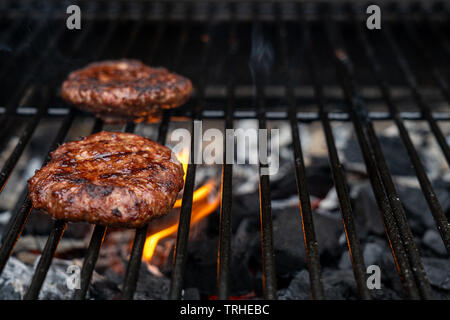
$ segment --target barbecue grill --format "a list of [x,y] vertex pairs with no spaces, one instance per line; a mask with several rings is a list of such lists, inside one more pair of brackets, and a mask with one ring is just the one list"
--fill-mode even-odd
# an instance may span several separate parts
[[[312,299],[324,299],[320,260],[306,176],[306,172],[298,123],[321,122],[326,140],[331,170],[336,189],[359,298],[372,299],[367,283],[366,267],[354,221],[344,166],[339,157],[331,123],[335,121],[352,123],[355,131],[403,288],[405,299],[430,299],[434,297],[386,159],[397,155],[383,153],[373,122],[389,119],[395,123],[445,247],[450,251],[450,233],[448,221],[404,121],[426,121],[446,160],[450,164],[450,149],[440,124],[450,120],[450,91],[448,86],[450,46],[448,37],[450,8],[446,2],[432,1],[412,4],[408,2],[380,2],[382,13],[382,30],[367,30],[366,25],[366,3],[307,1],[267,3],[255,2],[193,2],[107,1],[43,2],[23,1],[2,1],[0,40],[8,46],[3,48],[0,68],[1,88],[0,142],[4,148],[16,134],[19,139],[1,167],[0,182],[2,191],[41,121],[48,118],[60,120],[60,127],[54,135],[49,152],[63,143],[76,117],[89,119],[90,115],[71,108],[60,100],[58,89],[68,72],[89,62],[104,59],[137,58],[151,65],[163,65],[192,79],[196,92],[187,104],[177,109],[165,111],[159,122],[157,142],[165,144],[169,125],[176,125],[175,119],[182,117],[194,120],[222,119],[226,129],[232,129],[236,119],[257,119],[259,128],[265,128],[269,120],[287,120],[291,128],[293,157]],[[224,300],[230,297],[231,223],[233,214],[232,191],[233,164],[224,164],[222,168],[217,285],[217,297]],[[192,160],[187,170],[172,268],[169,299],[182,299],[196,167]],[[271,209],[270,176],[260,174],[259,187],[263,291],[265,299],[277,299],[277,290]],[[55,221],[24,299],[37,299],[57,248],[67,226],[66,221]],[[0,273],[4,269],[25,226],[31,211],[30,199],[26,196],[21,198],[3,236],[0,254]],[[122,299],[134,299],[148,226],[136,231],[123,284]],[[259,69],[253,79],[249,70],[252,30],[258,30],[273,42],[274,57],[269,76]],[[95,226],[81,270],[81,289],[75,291],[73,299],[85,299],[107,227]],[[82,25],[80,31],[66,28],[66,7],[76,3],[81,7]],[[96,119],[91,132],[102,131],[103,123]],[[124,131],[134,132],[136,124],[126,124]],[[366,94],[369,87],[376,94]],[[329,95],[333,89],[341,94]],[[434,94],[425,95],[426,89]]]

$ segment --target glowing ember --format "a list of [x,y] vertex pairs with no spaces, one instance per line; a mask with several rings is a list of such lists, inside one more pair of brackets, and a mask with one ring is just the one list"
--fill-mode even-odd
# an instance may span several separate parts
[[[194,191],[191,220],[191,226],[215,211],[215,209],[219,206],[220,200],[220,194],[216,190],[216,179],[211,179],[198,189]],[[156,248],[160,240],[169,236],[177,232],[178,228],[178,223],[153,234],[147,237],[143,251],[143,260],[149,262],[153,256]],[[183,150],[176,156],[182,164],[185,173],[184,176],[184,180],[186,179],[186,175],[189,158],[189,151]],[[174,208],[181,208],[182,199],[178,199],[174,204]],[[216,194],[212,197],[211,197],[212,194]]]

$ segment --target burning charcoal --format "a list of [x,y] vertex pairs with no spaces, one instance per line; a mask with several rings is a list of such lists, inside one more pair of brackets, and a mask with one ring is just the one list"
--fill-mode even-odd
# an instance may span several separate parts
[[215,275],[217,270],[217,251],[218,238],[198,241],[190,241],[188,248],[188,256],[186,265],[185,282],[185,288],[196,287],[203,293],[212,294],[216,292],[216,283],[209,280],[211,279],[215,279]]
[[[322,275],[322,280],[325,298],[332,300],[341,300],[358,299],[356,285],[352,269],[344,270],[326,269]],[[309,275],[308,271],[302,270],[294,277],[287,289],[281,289],[278,294],[280,300],[306,300],[311,299]],[[381,290],[372,290],[371,292],[374,299],[399,299],[399,297],[392,289],[382,286]]]
[[[24,191],[24,183],[26,179],[33,175],[35,169],[39,169],[39,160],[31,157],[29,149],[25,149],[20,161],[17,164],[13,174],[9,177],[8,182],[1,194],[1,204],[0,211],[11,210],[13,209],[18,199]],[[16,136],[12,136],[7,145],[2,147],[2,152],[0,152],[0,163],[3,165],[17,144],[20,139]]]
[[308,184],[308,190],[311,196],[315,196],[319,198],[324,198],[327,194],[334,184],[333,181],[330,167],[329,162],[327,158],[323,158],[313,157],[311,160],[311,164],[306,168],[306,172]]
[[399,300],[403,298],[395,291],[391,289],[386,287],[382,284],[381,289],[377,289],[371,290],[371,292],[373,299],[378,300]]
[[441,237],[437,231],[430,229],[425,232],[425,233],[422,239],[423,244],[434,252],[440,255],[445,256],[447,253],[447,251]]
[[[43,249],[48,238],[48,236],[35,236],[27,235],[21,237],[17,243],[15,247],[15,253],[19,259],[26,263],[31,261],[32,264],[39,256],[36,255],[36,252],[41,252]],[[71,238],[62,238],[56,250],[56,254],[60,258],[66,259],[70,259],[79,257],[83,257],[88,241],[84,240],[78,240]],[[27,260],[23,260],[22,257],[26,258]]]
[[[49,216],[49,215],[37,210],[33,210],[27,223],[24,230],[24,235],[30,234],[34,236],[35,235],[41,235],[48,236],[52,229],[55,220]],[[91,224],[85,223],[78,223],[69,223],[67,229],[64,234],[64,238],[68,238],[85,239],[87,235],[91,234],[93,227]]]
[[335,188],[331,188],[325,197],[319,202],[319,206],[317,210],[322,210],[330,212],[333,211],[339,211],[339,205],[338,196]]
[[[408,221],[412,230],[422,235],[427,229],[435,229],[435,223],[424,196],[420,188],[407,186],[401,184],[398,187],[399,196],[404,206]],[[450,207],[450,195],[447,189],[444,189],[439,186],[434,189],[442,207],[445,213]]]
[[10,300],[11,299],[22,299],[24,296],[32,275],[31,268],[21,262],[14,257],[11,257],[8,261],[2,274],[0,278],[0,299],[4,300],[6,299]]
[[93,277],[89,290],[87,294],[87,299],[104,300],[112,300],[120,298],[121,292],[116,283],[104,277]]
[[342,163],[345,163],[347,169],[353,171],[366,172],[364,161],[357,140],[352,136],[348,141],[343,142],[344,146],[343,149],[339,149],[340,153],[340,159]]
[[243,219],[252,218],[256,223],[259,218],[259,196],[258,192],[248,194],[239,196],[234,195],[232,203],[233,217],[232,222],[233,232],[240,225]]
[[232,245],[231,278],[232,276],[231,287],[232,295],[239,296],[247,294],[255,286],[254,284],[256,280],[250,271],[251,264],[250,260],[252,256],[258,256],[260,250],[259,233],[254,229],[250,228],[250,224],[254,226],[251,219],[244,219],[237,229],[232,239]]
[[429,280],[432,286],[445,292],[447,296],[450,296],[450,259],[428,258],[423,258],[422,261]]
[[134,298],[137,300],[154,300],[167,299],[169,291],[170,284],[170,280],[166,277],[162,276],[156,276],[149,272],[145,266],[146,265],[142,265],[140,271],[139,280],[137,284],[136,292]]
[[278,199],[283,199],[288,198],[292,195],[297,194],[296,178],[294,173],[292,175],[294,168],[292,163],[287,163],[282,168],[280,164],[280,170],[285,174],[281,175],[280,173],[280,178],[275,180],[276,179],[271,178],[270,181],[271,195],[271,199],[275,200]]
[[379,263],[374,263],[379,266],[381,270],[381,275],[382,289],[388,288],[393,290],[401,295],[403,292],[403,288],[398,274],[395,265],[392,253],[387,251],[381,255]]
[[31,235],[39,235],[48,236],[52,229],[54,220],[48,215],[39,211],[32,209],[28,222],[25,226],[24,231],[24,235],[30,234]]
[[242,195],[257,192],[258,190],[259,177],[258,172],[258,166],[254,165],[235,165],[233,168],[233,195]]
[[245,260],[241,260],[233,256],[231,264],[231,295],[236,296],[243,296],[248,294],[252,292],[255,287],[260,284],[253,274],[251,262],[249,258],[245,257],[244,256]]
[[324,292],[326,299],[336,300],[357,299],[356,285],[353,273],[351,269],[349,270],[325,270],[322,276],[323,280]]
[[0,213],[0,235],[3,235],[7,227],[11,217],[11,213],[9,211],[5,211]]
[[288,208],[288,209],[274,213],[273,224],[273,234],[276,268],[277,272],[282,275],[287,274],[291,274],[301,269],[306,267],[305,249],[304,248],[303,235],[299,210],[298,208]]
[[[366,266],[375,265],[379,266],[381,270],[381,289],[371,291],[374,299],[400,299],[400,296],[395,292],[402,292],[402,288],[400,283],[398,274],[396,271],[392,255],[389,249],[389,245],[386,243],[377,239],[371,239],[372,242],[366,243],[363,247],[363,255]],[[352,271],[352,266],[348,249],[342,254],[339,266],[340,270]]]
[[363,251],[363,255],[366,266],[377,264],[379,264],[379,262],[383,254],[384,253],[388,252],[388,251],[387,247],[384,247],[377,243],[373,242],[374,243],[367,243],[364,247]]
[[[358,299],[357,289],[353,271],[351,268],[346,270],[339,270],[329,269],[324,271],[322,278],[323,278],[324,294],[326,299],[339,300]],[[396,292],[382,283],[381,285],[381,289],[377,289],[371,290],[372,297],[377,300],[386,300],[401,299]]]
[[[327,158],[317,157],[313,157],[311,160],[311,164],[306,167],[306,172],[308,184],[308,190],[311,195],[320,198],[324,198],[333,186],[333,182],[329,163]],[[270,179],[271,191],[271,199],[281,199],[288,198],[292,195],[297,195],[297,191],[296,178],[295,174],[291,174],[294,172],[294,165],[292,160],[280,164],[279,174],[278,174]]]
[[[24,296],[27,290],[34,272],[34,268],[26,265],[15,258],[11,256],[0,278],[0,299],[23,299]],[[70,299],[74,291],[68,288],[67,283],[70,274],[66,273],[67,267],[73,264],[73,262],[58,259],[54,259],[52,265],[49,270],[38,299],[48,299],[52,300],[57,299]]]
[[307,270],[299,271],[289,285],[288,288],[279,290],[278,295],[279,300],[310,300],[311,298],[309,279],[309,274]]
[[318,243],[321,256],[325,254],[328,256],[337,258],[340,254],[340,250],[339,239],[344,230],[340,214],[336,213],[328,212],[319,212],[315,211],[313,215],[313,219],[314,223],[316,236]]
[[187,289],[183,289],[182,295],[184,300],[200,300],[200,293],[198,289],[196,288],[185,288]]
[[[405,122],[411,137],[417,147],[417,150],[428,175],[432,179],[439,177],[446,168],[445,161],[430,131],[419,123],[409,124]],[[396,126],[390,126],[378,134],[381,147],[391,174],[395,176],[413,176],[415,175],[411,162],[404,146],[398,134]],[[355,137],[347,134],[343,136],[344,141],[341,141],[343,147],[341,151],[341,160],[349,169],[357,171],[365,171],[365,167],[362,155],[360,151],[358,143]],[[389,156],[395,154],[395,157]]]
[[[25,264],[14,257],[10,257],[0,278],[0,299],[23,299],[33,276],[38,260],[36,260],[33,267]],[[81,263],[76,260],[68,260],[54,259],[49,270],[38,299],[61,300],[66,300],[72,298],[74,291],[68,287],[67,282],[72,274],[67,272],[69,266],[76,265],[81,268]],[[93,274],[92,281],[87,294],[87,299],[113,299],[119,297],[120,291],[116,284],[94,272]]]
[[[204,239],[197,241],[194,240],[189,242],[184,284],[186,294],[191,295],[193,300],[197,294],[191,290],[198,290],[198,294],[212,296],[216,295],[216,282],[210,279],[216,279],[217,267],[217,259],[218,237],[208,239]],[[250,273],[250,258],[255,251],[260,255],[260,248],[256,241],[248,239],[255,239],[256,233],[248,233],[249,238],[242,235],[243,232],[247,234],[245,222],[233,239],[232,248],[231,271],[231,295],[236,296],[244,295],[254,290],[255,279]],[[168,263],[163,271],[168,276],[171,272],[172,264]],[[168,261],[172,261],[173,253],[172,249]],[[241,243],[238,239],[244,239],[241,237],[245,237],[245,241]]]
[[[431,180],[439,179],[444,173],[448,172],[448,168],[447,163],[436,141],[427,124],[422,122],[404,122],[416,147],[419,152],[420,157],[430,179]],[[448,136],[448,130],[443,127],[444,131],[444,134]]]
[[368,233],[371,233],[384,236],[385,232],[382,219],[370,183],[365,182],[354,186],[352,192],[352,198],[354,198],[353,209],[356,227],[360,239],[365,238]]
[[[198,288],[202,294],[214,294],[216,290],[216,283],[209,279],[215,279],[215,276],[217,268],[217,247],[218,241],[217,237],[212,239],[207,239],[199,241],[189,241],[184,284],[184,288]],[[165,275],[170,275],[172,266],[172,264],[168,263],[163,271]],[[173,249],[172,249],[169,256],[168,261],[173,261]]]
[[[398,156],[392,157],[385,157],[388,166],[392,175],[405,176],[410,176],[414,174],[409,158],[399,137],[389,137],[381,135],[379,136],[379,140],[385,155],[390,155],[395,154]],[[344,149],[342,150],[341,161],[351,170],[365,172],[365,165],[364,160],[360,151],[359,145],[356,139],[353,136],[345,145]]]
[[342,253],[339,263],[339,269],[344,270],[351,268],[352,268],[352,264],[349,251],[347,250]]
[[[282,211],[278,211],[274,212],[273,229],[274,246],[276,258],[276,266],[277,270],[281,275],[295,272],[300,269],[306,267],[304,244],[302,226],[299,208],[288,208]],[[313,216],[316,235],[321,256],[335,257],[341,253],[338,239],[343,230],[342,222],[339,215],[328,213],[327,214],[315,212]]]

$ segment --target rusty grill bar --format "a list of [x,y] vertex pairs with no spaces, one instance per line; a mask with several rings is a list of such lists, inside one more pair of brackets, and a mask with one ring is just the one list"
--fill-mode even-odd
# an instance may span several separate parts
[[[422,44],[415,23],[423,23],[442,44],[440,54],[450,57],[449,45],[444,33],[450,12],[445,3],[438,3],[433,7],[412,6],[406,7],[390,6],[392,16],[378,33],[382,34],[392,55],[402,71],[404,80],[420,113],[401,112],[392,97],[387,69],[376,55],[372,39],[360,17],[362,8],[356,5],[292,3],[265,4],[233,2],[222,4],[217,2],[181,3],[122,2],[112,5],[102,1],[80,2],[81,7],[88,10],[88,21],[81,31],[66,31],[64,17],[50,14],[66,11],[50,7],[30,9],[31,2],[22,1],[11,3],[0,14],[6,22],[1,37],[6,40],[18,35],[22,22],[28,20],[38,24],[30,33],[21,35],[14,51],[0,62],[1,83],[12,82],[13,92],[1,92],[0,142],[3,147],[11,136],[11,128],[24,118],[26,122],[17,144],[1,169],[0,186],[2,190],[42,118],[51,116],[58,86],[69,70],[61,70],[49,80],[37,81],[37,77],[52,63],[50,53],[64,44],[67,37],[72,41],[66,56],[79,64],[78,54],[90,61],[106,58],[139,57],[147,64],[158,63],[157,55],[168,51],[163,42],[169,23],[175,21],[180,33],[172,39],[175,57],[167,67],[181,73],[184,65],[192,62],[183,60],[192,36],[199,27],[205,35],[195,73],[191,75],[197,92],[185,108],[165,112],[159,124],[157,141],[164,145],[171,119],[181,115],[193,121],[210,118],[223,119],[226,129],[234,128],[234,119],[256,118],[260,128],[265,128],[267,119],[286,119],[290,122],[295,171],[312,298],[325,299],[321,276],[321,268],[307,181],[298,122],[320,121],[323,127],[331,169],[337,193],[358,292],[361,299],[372,299],[366,285],[366,268],[355,226],[344,168],[339,158],[330,121],[352,121],[381,214],[406,298],[429,299],[433,297],[421,260],[388,167],[372,122],[380,120],[393,120],[398,129],[443,242],[450,253],[450,232],[448,222],[418,154],[404,124],[404,120],[426,120],[446,159],[450,164],[450,149],[437,122],[450,120],[449,112],[434,112],[421,93],[413,66],[409,63],[392,27],[398,27],[396,17],[405,17],[409,9],[419,18],[402,18],[400,22],[407,30],[407,39],[429,67],[429,75],[449,103],[450,97],[447,81],[448,76],[435,63],[435,53]],[[265,83],[258,76],[255,82],[255,94],[249,116],[240,114],[237,105],[249,102],[237,95],[236,89],[241,84],[236,72],[248,63],[239,59],[246,46],[238,31],[245,23],[254,26],[268,24],[277,29],[276,42],[281,55],[277,58],[286,78],[284,90],[288,108],[272,118],[270,112],[279,112],[267,95]],[[218,299],[227,299],[230,295],[231,226],[232,214],[232,164],[222,166],[217,285]],[[191,160],[187,171],[174,256],[169,299],[181,299],[192,207],[196,166]],[[259,192],[264,296],[268,299],[278,298],[272,237],[272,224],[269,176],[260,174]],[[383,102],[388,108],[388,113],[371,112],[360,89],[352,61],[342,37],[342,26],[350,26],[357,34],[356,41],[373,74]],[[68,223],[57,220],[48,239],[25,298],[37,299],[58,244]],[[347,111],[330,111],[326,106],[329,101],[324,92],[324,71],[318,58],[318,47],[325,44],[327,56],[333,63],[344,98],[338,98],[346,107]],[[3,270],[24,228],[31,210],[30,199],[26,196],[4,235],[0,252],[0,272]],[[137,229],[123,285],[122,299],[132,299],[136,288],[148,226]],[[73,299],[84,299],[107,231],[107,227],[95,226],[81,272],[81,289],[75,291]],[[215,64],[225,73],[225,94],[218,105],[207,93],[208,78]],[[64,118],[49,151],[63,142],[78,112],[64,107],[58,107]],[[299,85],[311,85],[314,90],[312,101],[318,108],[304,113],[301,107],[307,103],[298,97],[295,88]],[[93,52],[86,47],[85,42],[95,36],[94,23],[106,24],[106,31]],[[133,51],[147,23],[157,26],[153,35],[148,35],[145,52]],[[117,53],[109,49],[116,41],[119,28],[126,23],[132,26],[125,42]],[[218,52],[216,32],[220,26],[226,26],[227,52]],[[290,43],[300,39],[306,49],[303,57],[292,57]],[[290,67],[291,59],[305,59],[310,70],[300,70]],[[38,59],[28,59],[28,49],[41,43]],[[308,73],[312,83],[297,83],[296,76],[298,72]],[[312,35],[313,28],[320,28],[327,37],[319,39]],[[13,66],[23,65],[20,72],[8,78]],[[103,123],[97,119],[91,132],[101,131]],[[33,106],[32,112],[21,113],[22,106]],[[135,126],[131,123],[123,129],[133,133]],[[289,38],[289,30],[294,30],[298,39]],[[181,16],[171,19],[181,6]],[[204,12],[204,18],[198,18],[197,12]],[[190,158],[193,160],[193,139]],[[140,12],[136,17],[133,8]]]

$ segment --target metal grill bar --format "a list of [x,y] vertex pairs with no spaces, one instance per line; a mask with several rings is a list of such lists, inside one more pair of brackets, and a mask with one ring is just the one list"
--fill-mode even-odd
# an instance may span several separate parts
[[[40,106],[37,113],[27,125],[19,137],[19,141],[0,172],[0,193],[4,187],[11,173],[29,141],[41,119],[47,111],[48,107],[48,101],[50,97],[48,88],[40,88],[44,85],[39,85],[39,90],[35,90],[34,92],[38,92],[43,89],[46,93],[41,95],[44,97],[43,102],[40,102]],[[84,31],[81,36],[77,40],[73,47],[73,52],[78,52],[89,31],[89,25],[85,33]],[[47,52],[57,44],[63,34],[62,30],[53,37],[46,51]],[[44,61],[49,61],[42,59],[33,67],[33,71],[30,71],[30,76],[27,81],[27,86],[30,80],[31,82],[32,75],[35,75],[39,70],[39,68]],[[21,86],[20,90],[17,91],[17,95],[25,93],[26,86]],[[10,106],[6,109],[12,108],[18,99],[12,99]],[[51,89],[56,89],[56,83],[52,83]],[[7,123],[12,124],[12,120]],[[41,55],[46,57],[46,54]],[[3,139],[7,140],[4,136]]]
[[[143,250],[148,230],[148,225],[136,230],[135,238],[134,240],[129,262],[124,280],[123,291],[121,299],[126,300],[132,299],[136,288],[139,275],[139,271],[141,264]],[[167,134],[169,119],[170,118],[168,112],[164,112],[162,120],[159,129],[157,141],[161,144],[165,144]],[[157,32],[156,39],[150,51],[149,60],[152,61],[159,45],[167,25],[163,20],[159,25]]]
[[[34,300],[38,299],[40,291],[44,282],[57,248],[60,241],[67,226],[67,222],[61,220],[57,220],[48,238],[45,246],[34,274],[30,285],[24,297],[24,300]],[[103,126],[103,122],[97,119],[91,133],[99,132]]]
[[328,154],[334,182],[339,201],[343,223],[350,255],[352,262],[354,273],[359,295],[363,299],[370,299],[371,295],[368,290],[366,283],[367,274],[364,260],[358,236],[357,237],[349,193],[346,179],[344,169],[340,161],[334,139],[328,113],[325,108],[325,100],[322,87],[322,75],[318,72],[317,67],[318,64],[315,56],[309,27],[304,26],[307,39],[306,44],[307,48],[307,58],[310,69],[310,73],[313,79],[318,105],[320,115],[328,150]]
[[[139,271],[141,264],[143,250],[147,234],[148,225],[143,227],[136,230],[135,238],[133,244],[129,262],[124,280],[123,291],[121,299],[124,300],[131,300],[133,296],[136,289],[137,282],[139,275]],[[158,143],[164,144],[166,139],[169,119],[167,112],[165,112],[159,128],[158,139]]]
[[169,294],[169,299],[173,300],[177,299],[181,299],[182,291],[182,285],[184,278],[184,273],[187,251],[187,247],[190,225],[195,179],[196,166],[194,162],[194,144],[196,143],[194,139],[195,134],[192,134],[191,145],[192,145],[190,153],[190,161],[188,166],[182,200],[182,206],[180,212],[179,224],[178,228],[176,244],[174,248],[174,254],[170,289]]
[[[211,41],[209,41],[204,44],[199,74],[202,75],[198,81],[198,88],[199,92],[198,99],[198,104],[194,108],[191,135],[191,141],[190,160],[188,165],[185,184],[183,194],[176,242],[174,249],[174,254],[170,288],[169,295],[169,299],[173,300],[177,299],[181,299],[185,267],[187,256],[187,248],[190,225],[196,169],[195,158],[196,144],[199,142],[194,139],[199,139],[199,133],[194,132],[195,125],[195,121],[201,120],[201,112],[205,104],[205,78],[204,76],[207,72],[207,64],[210,55]],[[207,28],[208,39],[210,38],[213,27],[213,19],[210,19]]]
[[[259,157],[259,199],[260,211],[261,237],[263,284],[263,292],[265,299],[277,299],[277,289],[273,243],[272,211],[271,206],[270,180],[268,173],[269,167],[267,163],[261,162],[261,158]],[[265,102],[264,83],[266,81],[267,75],[260,70],[260,66],[255,65],[252,71],[254,79],[256,106],[256,114],[258,122],[258,126],[259,130],[267,130]],[[253,20],[253,30],[257,30],[261,26],[256,15]],[[262,149],[262,143],[268,143],[263,141],[258,134],[258,152]],[[256,10],[252,11],[256,14]],[[262,152],[268,152],[266,150]]]
[[38,298],[40,290],[45,279],[50,265],[58,245],[62,237],[64,232],[67,227],[67,222],[60,220],[55,222],[53,229],[50,234],[47,241],[42,254],[40,258],[34,274],[30,285],[24,297],[24,300],[34,300]]
[[[22,232],[31,211],[31,202],[27,193],[27,195],[19,211],[14,217],[9,229],[5,234],[2,242],[2,246],[0,250],[0,275],[3,270],[9,258],[16,243]],[[58,147],[59,144],[64,141],[64,139],[74,119],[74,114],[72,111],[66,118],[60,128],[57,135],[49,149],[47,157],[43,165],[44,165],[50,160],[49,153]]]
[[432,115],[431,110],[424,100],[418,88],[417,81],[410,68],[406,59],[402,53],[392,34],[389,24],[386,24],[386,28],[381,29],[392,51],[397,62],[403,73],[405,81],[410,89],[414,99],[418,106],[422,114],[427,121],[449,165],[450,165],[450,149],[444,135]]
[[[48,239],[45,247],[38,264],[30,285],[24,299],[29,300],[38,299],[39,293],[51,264],[53,256],[67,226],[67,222],[60,221],[56,221],[53,229]],[[120,19],[110,22],[110,26],[106,35],[94,54],[94,58],[98,58],[102,56],[106,50],[107,46],[110,42],[119,24]],[[96,124],[93,129],[93,132],[101,130],[102,123],[96,120]]]
[[22,154],[28,142],[31,138],[43,115],[45,114],[47,108],[48,96],[48,91],[45,95],[44,102],[42,102],[35,117],[34,116],[21,133],[19,140],[17,144],[9,157],[5,163],[0,173],[0,193],[6,184],[9,177],[11,173],[15,167],[17,162]]
[[[32,30],[32,32],[26,37],[22,38],[18,46],[14,51],[11,57],[8,61],[8,63],[4,63],[1,67],[0,72],[0,79],[5,79],[7,75],[11,73],[13,67],[16,66],[18,61],[26,56],[28,50],[31,45],[35,45],[38,37],[43,31],[46,25],[46,19],[41,19],[36,28]],[[5,127],[3,126],[9,122],[6,121],[9,114],[5,114],[0,118],[0,122],[3,124],[2,127],[3,129]],[[6,37],[8,38],[15,34],[12,32]],[[11,28],[15,30],[15,27]],[[51,36],[49,42],[52,38]]]
[[[73,300],[81,300],[85,298],[95,266],[100,250],[102,244],[106,234],[107,228],[103,226],[96,225],[93,232],[85,258],[83,262],[82,269],[80,273],[80,289],[76,289],[73,296]],[[93,134],[101,131],[103,127],[104,122],[97,118],[92,129],[91,134]]]
[[[423,269],[417,249],[412,239],[411,231],[408,226],[404,212],[393,183],[378,141],[370,121],[364,117],[365,109],[361,98],[357,95],[354,80],[349,66],[351,63],[342,46],[338,43],[337,36],[337,30],[328,24],[327,29],[328,36],[331,41],[338,72],[341,79],[348,106],[353,119],[354,125],[365,160],[368,167],[373,167],[374,173],[378,175],[370,178],[377,184],[381,183],[380,187],[384,189],[385,193],[383,202],[387,200],[393,215],[394,220],[392,221],[396,226],[399,233],[392,236],[399,237],[399,242],[390,241],[398,248],[401,256],[394,254],[396,258],[403,277],[403,281],[409,297],[414,299],[419,298],[421,293],[423,298],[431,298],[431,289]],[[417,284],[414,278],[418,279]],[[390,212],[383,210],[384,213]],[[379,177],[380,181],[376,181]],[[386,225],[390,225],[389,221]]]
[[[86,256],[84,260],[80,276],[81,285],[79,290],[75,290],[73,297],[74,300],[81,300],[85,298],[99,254],[104,239],[106,235],[107,229],[105,226],[96,225],[93,232],[89,245]],[[127,56],[135,42],[138,34],[142,26],[142,17],[138,22],[134,24],[134,27],[129,39],[123,48],[122,54],[123,58]],[[92,134],[101,131],[103,125],[102,121],[97,119]],[[128,123],[125,128],[125,132],[134,132],[135,128],[135,123]]]
[[280,47],[282,52],[284,69],[288,76],[287,91],[287,96],[290,105],[289,112],[289,118],[294,151],[294,162],[296,177],[297,191],[299,195],[300,209],[302,222],[305,247],[307,262],[309,273],[312,298],[320,300],[324,298],[323,285],[322,286],[321,272],[318,243],[316,237],[314,227],[309,193],[306,178],[306,174],[300,136],[298,126],[298,122],[296,118],[296,103],[293,88],[293,79],[292,70],[288,67],[287,36],[284,23],[278,22],[279,28]]
[[[121,299],[126,300],[132,299],[136,289],[142,257],[144,247],[148,229],[148,225],[136,230],[135,238],[133,244],[130,259],[125,276],[122,295]],[[158,143],[165,144],[170,118],[170,112],[166,111],[163,115],[158,134]],[[152,60],[157,51],[157,47],[161,40],[166,27],[165,19],[159,25],[155,42],[153,47],[150,52],[150,61]],[[180,37],[182,46],[180,47],[178,52],[181,54],[185,43],[183,39],[187,32],[188,29],[186,25]],[[177,58],[175,67],[179,64]]]
[[100,249],[106,234],[106,227],[102,226],[96,225],[93,232],[87,251],[80,274],[80,289],[75,290],[73,297],[73,300],[84,300],[88,289],[97,260],[99,255]]
[[[319,111],[300,111],[296,113],[297,122],[306,124],[316,122],[321,120]],[[368,111],[367,118],[374,122],[392,120],[390,112],[380,111]],[[340,112],[328,111],[328,118],[330,122],[347,122],[351,120],[350,115],[346,112]],[[225,114],[223,110],[210,109],[202,111],[202,119],[223,120]],[[410,111],[405,112],[399,112],[400,118],[405,121],[421,121],[426,120],[420,112]],[[256,113],[252,110],[233,110],[233,120],[254,119]],[[287,111],[266,111],[266,120],[289,120]],[[52,108],[48,109],[45,115],[50,118],[60,117],[69,113],[70,109],[65,107],[59,108],[60,107]],[[33,118],[37,113],[38,108],[32,107],[33,108],[25,107],[27,108],[18,107],[16,114],[23,118]],[[439,122],[450,122],[450,114],[443,112],[432,112],[433,118]],[[171,109],[171,116],[175,121],[185,119],[189,119],[191,115],[190,112],[182,113]],[[0,106],[0,114],[3,113]],[[236,101],[240,97],[235,97]]]
[[[44,282],[52,261],[52,259],[56,251],[58,245],[62,237],[64,232],[67,227],[67,222],[61,220],[57,220],[48,238],[45,246],[34,274],[30,285],[24,297],[25,300],[33,300],[38,299],[41,288]],[[96,121],[92,133],[100,131],[103,124],[101,121]]]
[[418,38],[417,33],[413,26],[407,24],[406,21],[403,21],[403,25],[409,38],[411,39],[412,44],[416,47],[417,51],[415,52],[419,53],[423,60],[428,65],[430,74],[431,74],[433,79],[443,95],[450,104],[450,92],[448,83],[441,71],[441,70],[437,68],[433,62],[433,58],[431,53],[427,46],[424,46]]
[[[60,28],[55,35],[51,37],[42,53],[30,69],[25,78],[20,84],[18,88],[11,96],[6,105],[5,111],[0,118],[0,141],[7,141],[7,135],[9,134],[14,123],[11,116],[14,114],[21,97],[25,95],[27,89],[33,89],[33,87],[28,85],[42,66],[44,62],[48,60],[48,54],[55,46],[64,32],[65,28]],[[17,59],[23,55],[24,55],[28,46],[28,41],[33,42],[39,33],[44,28],[45,24],[41,23],[37,30],[30,37],[23,40],[24,42],[17,50],[11,60]],[[14,62],[5,65],[1,72],[0,79],[5,79],[10,72]],[[1,190],[3,188],[6,181],[1,181],[0,188]],[[42,117],[42,111],[37,113]],[[6,180],[7,177],[3,178],[1,178]]]
[[[223,148],[224,152],[223,156],[220,211],[219,239],[218,260],[217,280],[218,292],[218,299],[225,300],[229,298],[230,292],[231,249],[231,229],[232,207],[232,183],[233,165],[227,162],[227,140],[225,138]],[[229,73],[227,87],[227,105],[225,113],[225,130],[229,129],[233,129],[234,88],[235,82],[235,76],[234,76],[236,61],[235,61],[237,53],[239,47],[237,35],[237,26],[234,14],[232,10],[231,15],[229,38],[229,45],[227,69]],[[233,10],[231,5],[230,9]]]
[[450,235],[449,224],[440,204],[436,194],[427,175],[424,167],[417,152],[405,126],[399,114],[398,109],[394,104],[390,94],[388,85],[382,76],[382,70],[381,66],[376,59],[374,52],[364,33],[355,20],[355,27],[357,27],[360,40],[362,43],[379,86],[393,119],[397,126],[401,138],[406,148],[419,181],[422,190],[426,199],[431,212],[436,222],[437,226],[448,252],[450,253]]
[[[31,210],[31,202],[27,194],[20,209],[17,213],[4,236],[1,249],[0,250],[0,275],[2,271],[25,225]],[[15,164],[18,160],[27,142],[31,137],[37,123],[32,122],[25,130],[22,134],[18,143],[2,169],[1,180],[2,178],[1,190],[3,188],[9,175]],[[52,145],[49,150],[49,152],[53,150],[62,142],[74,119],[74,115],[71,111],[63,123]],[[43,28],[44,24],[43,22],[39,24],[39,27],[23,42],[32,41]],[[25,52],[26,43],[22,43],[19,48],[11,59],[14,60]],[[49,43],[49,47],[54,46],[55,42],[54,37]],[[45,103],[41,103],[41,108],[46,110]],[[62,33],[58,33],[56,37],[59,39]],[[49,155],[44,162],[44,165],[49,159]],[[5,74],[8,69],[7,68],[2,70]],[[76,42],[76,46],[80,46],[80,42]],[[40,111],[36,118],[39,119]]]
[[[29,70],[26,76],[22,79],[18,88],[11,96],[11,97],[7,103],[5,112],[4,116],[10,116],[14,112],[16,105],[24,94],[30,83],[37,74],[41,67],[48,61],[50,52],[55,49],[55,47],[64,33],[67,27],[63,26],[64,27],[59,28],[55,35],[51,37],[46,47],[42,52],[39,57],[34,64]],[[4,129],[0,135],[1,139],[4,139]],[[11,124],[11,121],[7,122]],[[8,125],[5,122],[4,125]],[[4,128],[4,126],[1,127]]]

